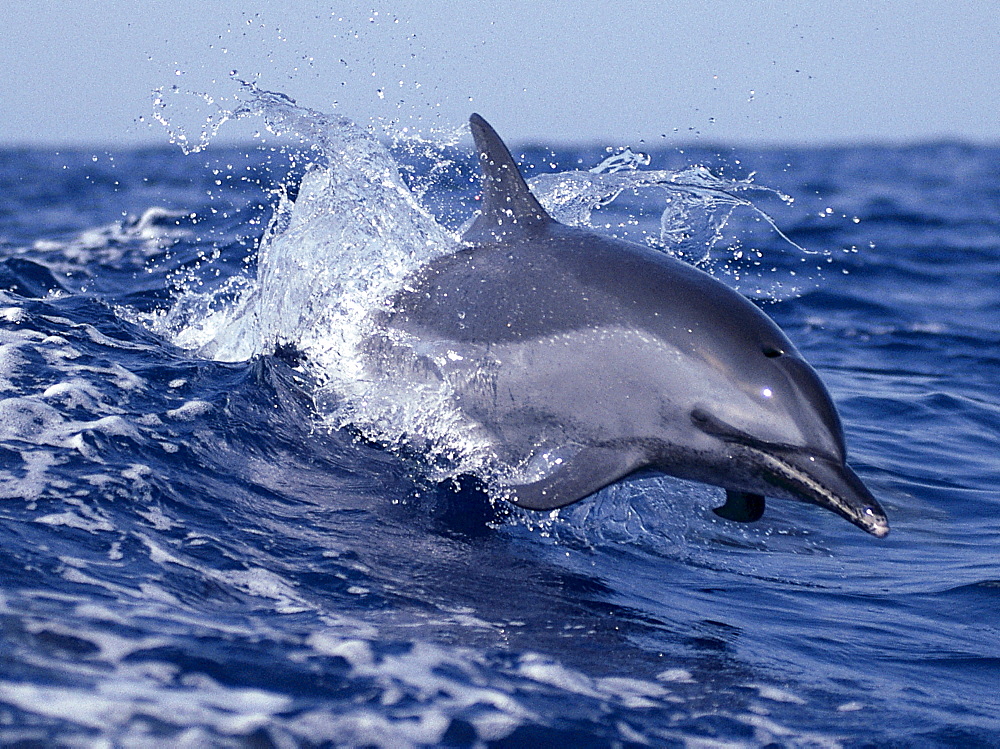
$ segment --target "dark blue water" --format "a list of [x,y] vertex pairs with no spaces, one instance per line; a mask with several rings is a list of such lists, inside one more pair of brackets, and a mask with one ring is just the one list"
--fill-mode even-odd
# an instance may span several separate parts
[[[1000,149],[945,143],[919,146],[773,150],[697,148],[651,154],[656,169],[702,164],[779,189],[797,200],[766,207],[790,239],[822,255],[803,258],[751,214],[734,217],[730,229],[769,260],[763,277],[802,281],[802,294],[765,306],[827,382],[844,418],[851,461],[886,509],[893,532],[879,541],[820,508],[773,500],[761,522],[744,527],[714,517],[719,490],[654,476],[642,476],[550,517],[495,516],[472,496],[436,486],[410,458],[319,422],[303,370],[291,356],[221,363],[179,347],[178,326],[198,327],[197,308],[168,335],[143,316],[175,307],[200,284],[216,293],[226,278],[254,272],[257,247],[283,184],[294,198],[305,157],[248,147],[186,156],[178,151],[0,152],[0,745],[331,746],[1000,746]],[[458,153],[449,178],[424,197],[431,210],[452,229],[470,215],[472,159]],[[598,149],[523,154],[536,172],[592,166],[606,154]],[[643,198],[626,196],[608,215],[643,214]],[[434,167],[413,158],[413,178]]]

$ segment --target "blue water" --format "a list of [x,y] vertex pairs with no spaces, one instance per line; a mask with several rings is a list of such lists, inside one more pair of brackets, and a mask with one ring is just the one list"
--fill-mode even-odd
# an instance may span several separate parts
[[[177,151],[0,151],[0,744],[16,746],[763,746],[1000,746],[1000,149],[952,143],[801,149],[666,148],[651,153],[651,168],[679,169],[696,164],[776,188],[796,201],[764,200],[767,211],[804,256],[751,211],[733,214],[720,253],[735,240],[768,260],[756,269],[774,298],[764,306],[822,375],[844,418],[851,462],[885,507],[893,532],[879,541],[818,507],[773,500],[760,523],[737,526],[712,515],[720,490],[647,474],[554,515],[496,514],[473,495],[438,485],[418,459],[323,418],[313,376],[293,355],[221,361],[186,343],[210,310],[226,306],[225,280],[257,273],[257,249],[283,189],[294,199],[313,151],[295,147],[212,148],[189,156]],[[472,215],[473,159],[455,148],[443,179],[434,158],[398,152],[412,186],[434,174],[423,202],[449,230]],[[514,150],[529,174],[594,167],[607,153],[597,148]],[[599,214],[640,232],[656,223],[646,195],[627,193]],[[725,262],[710,262],[713,272],[735,284]]]

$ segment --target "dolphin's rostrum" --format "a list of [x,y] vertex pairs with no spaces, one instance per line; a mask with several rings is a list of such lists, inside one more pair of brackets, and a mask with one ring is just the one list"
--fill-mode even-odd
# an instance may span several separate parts
[[381,333],[371,350],[372,362],[382,370],[391,369],[401,340],[420,361],[410,374],[446,383],[462,416],[490,438],[503,496],[521,507],[544,511],[571,504],[638,470],[647,468],[725,488],[728,501],[715,512],[734,521],[755,521],[764,513],[764,496],[802,500],[823,506],[878,537],[890,530],[882,508],[845,461],[844,437],[838,414],[822,382],[779,328],[751,302],[704,272],[655,250],[554,221],[531,193],[503,142],[483,118],[473,114],[470,121],[484,178],[480,213],[463,237],[463,247],[424,266],[409,278],[377,323]]

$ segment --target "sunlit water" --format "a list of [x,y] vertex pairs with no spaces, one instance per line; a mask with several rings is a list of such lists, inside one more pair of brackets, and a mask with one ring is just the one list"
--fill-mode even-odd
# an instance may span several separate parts
[[[493,512],[480,497],[436,480],[474,465],[477,444],[449,418],[447,393],[408,394],[404,384],[367,382],[355,354],[366,320],[409,269],[450,248],[476,205],[475,160],[463,149],[402,140],[386,152],[365,128],[265,98],[249,109],[292,140],[285,148],[76,152],[0,152],[0,744],[157,745],[758,746],[995,746],[1000,725],[1000,375],[1000,150],[952,144],[796,150],[664,149],[642,157],[599,149],[514,151],[556,213],[684,256],[766,303],[766,308],[821,373],[842,410],[852,462],[887,509],[893,533],[880,542],[818,507],[772,500],[762,521],[745,527],[714,517],[719,490],[645,474],[553,515]],[[406,443],[413,430],[425,432],[430,459]],[[688,188],[663,187],[675,174]]]

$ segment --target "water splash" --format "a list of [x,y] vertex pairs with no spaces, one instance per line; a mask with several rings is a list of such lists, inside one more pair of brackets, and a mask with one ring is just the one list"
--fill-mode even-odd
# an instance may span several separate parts
[[244,85],[244,101],[226,114],[229,118],[260,117],[269,132],[294,144],[308,164],[293,201],[287,188],[279,188],[274,214],[258,245],[256,273],[238,274],[208,293],[191,284],[182,289],[176,304],[152,323],[179,345],[221,361],[238,361],[290,347],[302,354],[302,364],[314,386],[312,392],[321,424],[334,429],[350,425],[370,439],[399,446],[418,440],[429,467],[440,463],[445,476],[478,461],[486,445],[458,409],[446,384],[423,384],[372,373],[363,346],[371,337],[372,317],[413,271],[436,256],[452,251],[460,241],[426,210],[403,179],[397,163],[373,131],[347,119],[302,107],[286,96]]
[[658,234],[645,233],[647,245],[728,279],[741,292],[773,301],[799,293],[801,285],[790,284],[773,268],[763,269],[763,252],[744,249],[740,240],[726,232],[735,210],[746,209],[764,222],[792,249],[804,257],[822,255],[798,245],[782,231],[772,217],[747,197],[753,193],[776,197],[788,206],[795,199],[775,189],[755,183],[752,174],[743,179],[727,179],[698,164],[678,171],[641,169],[651,161],[648,156],[625,149],[589,170],[575,170],[537,176],[529,180],[529,185],[544,207],[561,223],[598,229],[593,222],[593,212],[612,203],[624,193],[657,190],[663,195]]
[[[222,126],[237,116],[238,106],[233,109],[226,109],[227,97],[210,95],[206,93],[187,91],[173,84],[169,87],[159,87],[152,92],[152,117],[167,130],[170,141],[181,148],[184,153],[189,155],[203,151],[217,135]],[[191,118],[197,123],[193,126],[182,125],[181,120]],[[193,130],[197,130],[197,135],[192,135]]]
[[[362,310],[370,311],[411,270],[454,245],[456,238],[440,226],[419,202],[401,178],[395,161],[373,132],[344,117],[332,116],[300,106],[287,96],[244,84],[244,100],[235,108],[221,112],[213,123],[249,117],[261,118],[267,130],[304,150],[307,167],[293,200],[286,185],[278,187],[273,215],[258,245],[256,274],[232,278],[221,288],[202,295],[183,288],[180,305],[158,320],[159,328],[182,345],[219,360],[236,361],[271,352],[278,346],[292,344],[315,359],[338,358],[332,352],[345,344],[331,339],[353,336]],[[197,322],[196,309],[204,314]]]

